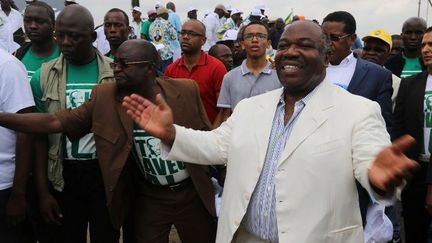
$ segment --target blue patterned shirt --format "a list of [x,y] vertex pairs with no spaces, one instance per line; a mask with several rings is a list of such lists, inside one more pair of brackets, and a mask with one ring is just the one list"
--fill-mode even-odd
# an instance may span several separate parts
[[285,107],[285,103],[282,95],[278,103],[272,126],[270,137],[263,168],[258,181],[253,193],[245,215],[241,223],[244,228],[250,233],[261,239],[275,243],[279,242],[278,238],[277,219],[275,211],[276,207],[275,184],[274,179],[279,159],[285,148],[286,143],[299,115],[314,92],[314,90],[302,99],[296,102],[294,106],[294,110],[292,115],[286,126],[284,125]]

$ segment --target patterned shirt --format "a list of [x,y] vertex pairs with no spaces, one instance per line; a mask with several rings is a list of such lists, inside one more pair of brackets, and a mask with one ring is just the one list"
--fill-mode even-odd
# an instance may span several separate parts
[[268,146],[262,172],[253,193],[245,215],[241,224],[248,232],[263,240],[267,240],[273,243],[278,243],[278,235],[276,211],[276,203],[275,184],[274,179],[279,159],[284,149],[293,128],[299,115],[314,92],[314,90],[302,99],[295,103],[293,113],[286,126],[284,123],[285,109],[285,103],[282,95],[279,101],[274,118]]
[[177,40],[177,33],[174,27],[166,20],[162,18],[158,17],[150,26],[149,30],[149,34],[150,40],[156,44],[162,44],[165,46],[159,50],[159,53],[163,61],[167,60],[173,57],[173,48],[171,44],[172,39],[173,40]]
[[217,34],[217,38],[222,41],[224,33],[228,30],[232,29],[234,30],[238,30],[239,28],[236,24],[232,18],[229,18],[219,29],[218,27]]

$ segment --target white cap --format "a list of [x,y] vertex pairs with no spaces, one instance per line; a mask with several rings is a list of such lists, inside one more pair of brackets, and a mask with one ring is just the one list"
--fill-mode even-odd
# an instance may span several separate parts
[[270,9],[266,8],[264,4],[259,4],[254,7],[256,9],[268,11]]
[[243,14],[243,12],[237,9],[233,8],[232,10],[231,8],[231,16],[235,14]]
[[156,1],[155,8],[163,7],[162,3],[160,1]]
[[198,9],[196,7],[192,6],[190,6],[187,11],[188,12],[195,10],[198,11]]
[[256,9],[256,8],[252,10],[250,14],[251,16],[255,16],[264,17],[262,14],[260,9]]
[[134,6],[132,9],[132,10],[142,13],[142,9],[138,6]]
[[233,7],[229,4],[224,4],[226,10],[228,11],[232,11]]
[[76,3],[76,1],[74,0],[65,0],[65,2],[69,2]]
[[232,40],[233,41],[237,40],[238,32],[239,31],[232,29],[230,29],[226,31],[223,36],[222,41],[228,41]]

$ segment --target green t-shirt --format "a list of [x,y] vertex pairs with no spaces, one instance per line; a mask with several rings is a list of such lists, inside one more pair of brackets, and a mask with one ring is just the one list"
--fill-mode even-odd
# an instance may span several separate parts
[[405,78],[416,74],[422,72],[422,66],[421,66],[419,58],[408,58],[403,55],[403,57],[405,60],[405,64],[402,71],[401,76],[401,78]]
[[60,50],[57,44],[54,50],[49,57],[40,57],[33,53],[32,48],[31,46],[25,54],[21,61],[27,69],[28,79],[30,81],[32,77],[35,73],[41,66],[42,64],[50,61],[56,58],[60,55]]
[[189,174],[185,167],[184,163],[180,161],[166,160],[162,159],[160,149],[160,140],[152,136],[136,125],[134,125],[133,136],[134,134],[134,147],[132,151],[133,158],[137,163],[140,172],[147,181],[155,185],[171,185],[182,181],[189,177]]
[[[98,83],[99,76],[97,61],[96,59],[88,64],[80,66],[73,65],[68,63],[67,68],[66,95],[66,108],[71,109],[76,108],[90,98],[92,88]],[[96,149],[93,134],[88,134],[83,137],[73,142],[66,138],[65,137],[64,150],[64,158],[72,160],[87,160],[96,158]],[[42,95],[42,91],[40,85],[40,70],[37,70],[30,83],[31,85],[36,105],[36,109],[40,112],[46,112],[43,102],[41,101]]]
[[149,20],[147,20],[143,22],[141,28],[141,34],[143,34],[146,40],[150,40],[149,35],[149,30],[151,23]]

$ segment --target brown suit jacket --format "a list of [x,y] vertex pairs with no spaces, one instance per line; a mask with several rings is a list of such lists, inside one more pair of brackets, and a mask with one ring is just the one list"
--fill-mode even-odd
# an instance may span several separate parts
[[[129,155],[133,146],[133,122],[127,115],[121,104],[122,99],[115,83],[99,84],[93,88],[91,98],[81,106],[73,110],[65,110],[56,114],[63,126],[65,135],[72,140],[77,139],[90,132],[94,132],[97,153],[105,188],[107,203],[112,223],[116,227],[120,227],[123,223],[129,207],[130,199],[134,189],[131,180],[131,174],[126,168]],[[164,77],[157,79],[169,106],[173,109],[174,123],[191,128],[202,130],[210,130],[210,125],[201,101],[198,88],[193,80],[183,79],[171,79]],[[184,163],[191,177],[193,184],[205,206],[211,215],[215,216],[214,192],[210,178],[208,166],[203,166]]]

